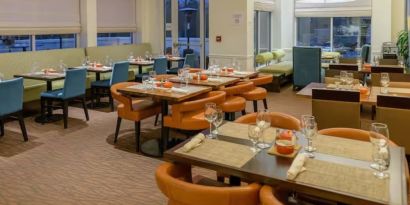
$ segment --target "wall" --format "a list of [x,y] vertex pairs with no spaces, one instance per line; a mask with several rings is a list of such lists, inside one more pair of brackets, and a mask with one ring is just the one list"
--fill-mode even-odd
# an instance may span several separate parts
[[397,41],[398,33],[403,30],[405,29],[405,0],[392,0],[392,32],[391,37],[392,35],[392,41],[395,42]]
[[294,38],[296,30],[294,24],[295,26],[294,7],[294,0],[276,0],[275,5],[275,9],[273,13],[273,28],[272,32],[273,36],[272,43],[272,48],[292,48],[294,44]]
[[[232,62],[234,58],[242,65],[243,69],[252,70],[254,69],[254,61],[253,57],[254,43],[254,26],[253,22],[254,10],[254,2],[246,0],[215,0],[209,2],[209,52],[210,62],[217,59],[217,63],[224,65]],[[234,23],[234,18],[235,14],[241,16],[239,25]],[[216,42],[216,36],[222,36],[222,42]]]

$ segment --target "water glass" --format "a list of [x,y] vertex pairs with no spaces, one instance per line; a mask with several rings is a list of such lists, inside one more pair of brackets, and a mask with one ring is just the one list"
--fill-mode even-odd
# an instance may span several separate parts
[[264,136],[266,130],[271,127],[271,118],[269,114],[270,113],[265,110],[262,110],[257,113],[256,121],[256,125],[260,128],[261,132],[261,138],[259,144],[258,142],[258,147],[262,149],[265,149],[271,147],[271,146]]
[[386,94],[388,93],[388,88],[390,81],[389,74],[387,73],[381,73],[381,77],[380,81],[381,87],[382,85],[381,93]]
[[184,81],[184,69],[178,69],[178,77],[181,83],[185,82]]
[[184,66],[184,74],[183,74],[186,86],[188,88],[189,81],[191,76],[190,75],[189,68],[191,67],[187,66]]
[[346,82],[349,87],[349,88],[353,86],[354,81],[354,77],[353,73],[347,73],[346,80]]
[[261,136],[262,131],[261,130],[258,126],[254,125],[248,125],[248,136],[250,140],[253,144],[253,147],[250,149],[255,153],[260,151],[261,150],[257,147],[257,143],[258,143]]
[[389,132],[388,127],[386,124],[378,123],[372,123],[371,125],[370,136],[370,140],[372,144],[372,153],[373,163],[369,166],[377,171],[373,173],[375,176],[380,179],[384,179],[389,177],[389,174],[385,171],[389,169],[390,161],[389,138]]
[[216,111],[216,117],[213,123],[213,124],[215,128],[215,130],[213,132],[214,135],[217,136],[219,134],[218,129],[220,125],[221,125],[224,120],[224,113],[221,108],[217,108]]
[[149,76],[145,75],[142,76],[143,89],[149,89]]
[[340,74],[340,80],[343,86],[344,84],[345,86],[347,79],[347,72],[345,71],[341,71]]
[[215,138],[212,131],[212,125],[214,121],[215,121],[217,117],[216,112],[216,104],[214,103],[208,103],[205,105],[205,109],[204,116],[207,121],[208,121],[210,125],[210,129],[209,133],[207,137],[212,139]]
[[307,140],[308,143],[306,147],[305,146],[305,150],[308,154],[308,157],[313,158],[314,156],[313,152],[317,150],[316,149],[313,145],[312,141],[314,136],[316,136],[317,132],[317,124],[315,120],[315,117],[310,115],[302,115],[301,123],[302,125],[302,131]]
[[149,76],[151,81],[155,81],[156,77],[157,73],[156,75],[156,71],[149,71]]
[[132,62],[133,60],[134,62],[134,56],[133,52],[130,52],[128,56],[128,61]]
[[32,65],[31,74],[35,74],[39,69],[40,67],[38,63],[36,62],[35,61]]

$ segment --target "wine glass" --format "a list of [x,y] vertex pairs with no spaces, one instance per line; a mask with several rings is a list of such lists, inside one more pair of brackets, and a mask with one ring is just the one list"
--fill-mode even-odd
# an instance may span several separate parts
[[215,128],[215,130],[213,132],[214,135],[217,136],[219,134],[218,129],[220,125],[221,125],[224,120],[224,113],[221,108],[216,108],[216,117],[213,123],[213,124]]
[[144,75],[142,77],[143,89],[148,89],[149,77],[150,76]]
[[347,76],[347,72],[345,71],[341,71],[340,74],[340,80],[343,85],[346,84]]
[[271,127],[271,119],[269,114],[266,110],[262,110],[257,113],[256,121],[256,125],[261,129],[261,139],[258,145],[259,148],[264,149],[269,148],[270,146],[269,142],[267,142],[264,136],[265,131],[270,127]]
[[221,71],[221,69],[219,65],[215,65],[214,69],[215,75],[218,79]]
[[149,71],[149,76],[151,81],[155,81],[156,77],[157,73],[156,75],[156,71]]
[[133,52],[130,52],[128,56],[128,61],[130,62],[134,61],[134,56]]
[[178,69],[178,76],[181,83],[183,83],[184,79],[184,71],[185,73],[184,69]]
[[372,168],[377,170],[374,173],[375,176],[380,179],[384,179],[389,177],[389,174],[385,172],[388,168],[390,163],[389,140],[389,132],[388,127],[386,124],[378,123],[372,123],[371,125],[370,136],[370,140],[372,144],[372,154],[373,162],[375,162],[370,165],[371,167]]
[[307,140],[308,143],[306,147],[305,146],[305,150],[308,154],[308,157],[313,158],[314,156],[313,152],[317,149],[312,145],[312,138],[316,135],[317,131],[317,124],[315,120],[315,117],[310,115],[302,115],[302,121],[301,119],[302,127],[302,131]]
[[217,116],[216,113],[216,104],[214,103],[208,103],[206,104],[205,105],[205,110],[204,115],[205,119],[209,122],[210,126],[210,130],[208,135],[207,137],[211,139],[215,138],[212,132],[212,125],[214,121],[215,121]]
[[190,74],[189,70],[190,66],[186,65],[183,70],[184,70],[184,74],[183,74],[186,86],[184,86],[188,88],[188,86],[190,78]]
[[387,73],[381,73],[381,76],[380,83],[382,86],[381,93],[386,94],[388,93],[388,87],[390,83],[390,81],[389,74]]
[[34,62],[32,65],[31,74],[35,74],[39,69],[40,67],[38,62]]
[[260,151],[260,150],[257,146],[257,144],[261,135],[262,131],[261,130],[258,126],[254,125],[248,125],[248,136],[250,140],[253,144],[253,147],[250,149],[255,153]]
[[0,82],[4,81],[5,80],[4,75],[5,74],[0,73]]
[[351,88],[353,84],[354,80],[354,76],[353,73],[347,73],[346,80],[346,82],[349,88]]

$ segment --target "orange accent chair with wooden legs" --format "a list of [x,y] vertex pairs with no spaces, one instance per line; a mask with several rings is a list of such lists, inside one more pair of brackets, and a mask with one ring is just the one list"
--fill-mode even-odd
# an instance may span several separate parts
[[117,109],[118,116],[117,121],[114,143],[116,144],[119,133],[121,123],[122,119],[130,120],[135,122],[136,151],[139,152],[140,142],[140,137],[141,121],[152,116],[157,115],[161,112],[161,106],[156,102],[146,98],[139,98],[133,99],[123,95],[117,91],[119,89],[124,88],[135,85],[140,84],[135,82],[124,82],[116,84],[111,87],[111,92],[113,99],[119,102]]
[[164,163],[158,167],[155,174],[157,185],[161,191],[169,200],[167,205],[246,205],[259,205],[259,192],[261,185],[254,183],[246,186],[232,187],[219,187],[199,185],[192,183],[191,172],[189,168],[169,163]]
[[[301,130],[301,128],[300,121],[294,117],[287,114],[276,112],[269,112],[269,113],[271,120],[271,126],[274,127],[285,129],[293,130],[297,131]],[[235,121],[235,122],[245,124],[254,124],[256,123],[257,113],[252,113],[241,117],[236,120]]]
[[264,105],[265,110],[268,109],[267,100],[267,95],[268,93],[266,89],[261,87],[256,87],[259,86],[264,85],[272,83],[273,77],[272,75],[259,75],[258,77],[248,80],[254,83],[255,88],[247,92],[242,93],[241,96],[245,98],[247,101],[251,101],[253,102],[254,112],[258,112],[258,101],[262,100]]
[[231,121],[235,120],[235,113],[238,112],[242,112],[242,116],[246,114],[245,110],[246,106],[246,99],[240,96],[239,95],[244,92],[251,91],[254,87],[254,86],[252,82],[245,82],[243,83],[239,83],[235,85],[228,87],[223,88],[219,89],[226,92],[226,97],[225,101],[222,105],[221,103],[221,108],[224,113],[226,113],[227,119]]
[[261,189],[259,193],[260,201],[260,205],[283,205],[283,204],[276,196],[275,189],[270,186],[264,185]]

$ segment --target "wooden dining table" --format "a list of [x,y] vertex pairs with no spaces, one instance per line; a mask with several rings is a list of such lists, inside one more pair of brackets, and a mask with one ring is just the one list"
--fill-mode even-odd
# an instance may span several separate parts
[[164,117],[168,115],[169,111],[169,103],[178,103],[199,95],[212,91],[211,87],[192,85],[187,86],[186,88],[184,84],[179,84],[175,83],[174,86],[175,88],[184,89],[188,91],[187,93],[173,92],[167,89],[159,88],[148,89],[144,88],[141,84],[120,89],[117,91],[129,97],[152,97],[161,101],[161,114],[162,118],[161,123],[161,134],[159,142],[157,140],[145,142],[141,147],[141,151],[148,156],[161,157],[168,146],[168,134],[166,129],[164,129]]
[[[231,176],[231,179],[240,179],[280,187],[298,193],[345,204],[389,204],[402,205],[407,204],[407,185],[405,160],[405,153],[402,147],[390,147],[391,160],[388,172],[390,177],[384,180],[378,179],[373,175],[374,170],[370,169],[372,145],[368,142],[358,141],[349,139],[320,135],[314,137],[313,143],[317,149],[314,159],[309,158],[305,163],[306,171],[302,172],[293,180],[287,180],[287,173],[294,159],[272,154],[266,149],[256,153],[249,151],[252,144],[247,137],[247,125],[237,123],[227,122],[219,128],[219,134],[215,140],[205,139],[199,146],[186,153],[182,148],[189,140],[182,143],[165,152],[164,157],[166,161],[191,166],[195,166],[216,171]],[[302,148],[299,154],[303,153],[303,148],[308,143],[300,132],[296,132],[297,142]],[[273,130],[270,135],[272,144],[276,132],[276,128],[268,128]]]
[[[214,77],[208,77],[208,79],[206,80],[191,79],[187,82],[192,85],[197,85],[210,87],[214,90],[217,90],[228,85],[231,85],[236,83],[240,81],[240,79],[239,78],[225,77],[218,77],[220,78]],[[168,80],[175,83],[181,83],[181,80],[178,78],[180,77],[171,77],[173,78],[169,78]]]
[[154,61],[149,60],[145,60],[139,61],[135,60],[133,61],[129,61],[130,65],[133,65],[138,66],[138,74],[142,74],[143,72],[143,67],[146,66],[152,66],[154,63]]
[[[256,77],[258,76],[259,72],[255,71],[237,71],[235,72],[220,72],[218,75],[218,76],[223,77],[240,78],[238,79],[246,80],[251,78]],[[210,71],[206,70],[203,72],[206,74],[213,74]]]

